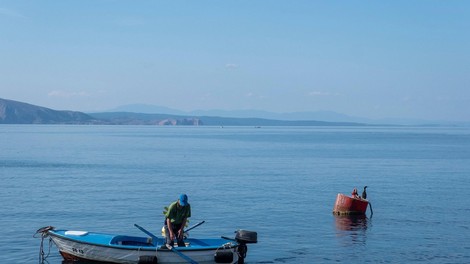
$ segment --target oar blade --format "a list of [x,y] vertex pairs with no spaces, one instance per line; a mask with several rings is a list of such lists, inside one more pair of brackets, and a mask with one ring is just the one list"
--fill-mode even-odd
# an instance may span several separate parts
[[175,253],[188,262],[192,264],[198,264],[198,263],[186,255],[185,255],[176,249],[176,248],[169,245],[167,245],[168,248]]

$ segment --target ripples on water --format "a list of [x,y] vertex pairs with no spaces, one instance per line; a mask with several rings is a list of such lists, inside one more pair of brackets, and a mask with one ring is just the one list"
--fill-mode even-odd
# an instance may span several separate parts
[[[39,240],[31,237],[39,227],[51,225],[61,228],[138,235],[142,235],[132,224],[137,223],[157,233],[161,227],[163,207],[175,199],[180,192],[187,192],[193,208],[193,223],[204,220],[205,224],[191,232],[191,236],[230,236],[239,228],[257,231],[259,244],[249,246],[247,263],[468,263],[470,259],[468,240],[470,210],[467,203],[470,184],[470,134],[468,129],[454,128],[341,128],[322,127],[302,128],[265,128],[257,129],[245,127],[223,128],[177,128],[117,126],[0,126],[1,212],[0,263],[38,263]],[[337,192],[350,193],[352,188],[369,185],[368,193],[374,212],[373,216],[359,217],[334,216],[331,212]],[[50,264],[64,263],[53,245],[48,260]]]

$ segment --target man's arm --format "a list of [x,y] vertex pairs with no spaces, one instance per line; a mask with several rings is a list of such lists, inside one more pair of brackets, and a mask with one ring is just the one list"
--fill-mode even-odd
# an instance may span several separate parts
[[169,218],[166,218],[167,228],[168,226],[169,235],[170,239],[175,239],[175,236],[173,232],[173,229],[171,221]]
[[178,232],[178,237],[181,238],[183,237],[184,231],[185,225],[186,227],[187,218],[184,218],[183,222],[182,222],[180,230]]

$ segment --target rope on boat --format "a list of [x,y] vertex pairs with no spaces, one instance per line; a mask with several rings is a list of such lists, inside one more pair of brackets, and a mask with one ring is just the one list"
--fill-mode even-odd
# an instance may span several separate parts
[[222,245],[217,248],[215,253],[216,253],[220,250],[223,249],[221,250],[226,249],[230,249],[234,244],[232,242],[228,242]]
[[39,263],[42,264],[44,263],[49,256],[51,250],[52,244],[52,240],[53,239],[49,238],[49,243],[47,255],[44,251],[44,240],[47,236],[48,238],[48,231],[54,229],[54,227],[50,226],[46,226],[48,227],[43,227],[37,230],[33,237],[35,238],[39,237],[37,236],[39,233],[41,240],[39,254]]

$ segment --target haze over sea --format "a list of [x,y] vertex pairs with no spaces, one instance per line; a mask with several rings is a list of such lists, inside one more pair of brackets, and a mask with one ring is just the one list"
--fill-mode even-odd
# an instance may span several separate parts
[[[250,245],[246,263],[470,263],[469,229],[470,225],[469,189],[470,185],[470,128],[444,127],[168,127],[142,126],[0,125],[0,210],[1,214],[0,263],[38,263],[40,240],[32,237],[38,228],[49,225],[59,228],[137,235],[144,235],[134,227],[134,222],[159,235],[163,207],[176,199],[180,193],[187,193],[192,207],[192,224],[205,220],[204,224],[190,232],[192,237],[232,236],[237,228],[258,231],[258,244]],[[368,185],[368,197],[372,204],[373,216],[369,210],[364,220],[333,216],[331,212],[337,192],[349,194],[354,187],[361,188]],[[47,263],[58,264],[63,261],[53,245]]]

